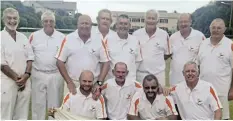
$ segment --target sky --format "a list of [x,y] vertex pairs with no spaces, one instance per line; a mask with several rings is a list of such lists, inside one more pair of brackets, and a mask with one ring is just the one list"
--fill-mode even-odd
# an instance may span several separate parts
[[98,13],[99,10],[106,8],[112,11],[119,11],[138,12],[144,12],[150,9],[161,10],[165,10],[168,12],[174,12],[175,10],[180,13],[191,13],[195,11],[197,9],[208,4],[211,1],[209,0],[63,0],[66,1],[72,1],[72,2],[76,1],[77,3],[77,10],[78,12],[83,14],[87,14],[91,16],[93,22],[96,22],[96,17]]

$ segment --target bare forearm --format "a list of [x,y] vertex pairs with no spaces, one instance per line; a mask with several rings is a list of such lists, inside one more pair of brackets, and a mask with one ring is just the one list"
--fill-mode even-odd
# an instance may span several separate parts
[[214,114],[214,120],[221,120],[222,115],[222,111],[223,110],[219,109],[215,111]]
[[17,80],[18,74],[11,69],[8,65],[1,65],[1,71],[7,76],[15,81]]
[[65,66],[65,63],[59,60],[57,60],[57,66],[59,70],[59,71],[66,82],[67,83],[69,83],[71,80],[72,82],[72,80],[68,74]]
[[171,115],[166,118],[169,120],[177,120],[177,115]]
[[100,74],[98,78],[99,81],[104,81],[105,78],[108,73],[110,66],[110,62],[105,62],[101,64],[102,66],[101,67]]
[[30,60],[27,61],[27,66],[25,72],[31,72],[32,66],[32,61]]

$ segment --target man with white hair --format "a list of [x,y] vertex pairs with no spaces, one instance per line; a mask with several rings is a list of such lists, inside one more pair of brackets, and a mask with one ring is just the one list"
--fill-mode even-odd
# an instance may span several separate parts
[[198,51],[201,43],[205,38],[204,34],[199,31],[192,28],[191,27],[192,22],[191,15],[186,13],[184,13],[180,15],[178,22],[179,31],[171,35],[170,39],[172,55],[171,65],[170,72],[170,85],[174,85],[179,83],[180,82],[185,80],[182,74],[182,68],[187,61],[195,61],[197,57]]
[[34,55],[31,47],[26,36],[22,33],[15,31],[19,23],[19,15],[18,11],[12,8],[6,8],[3,12],[3,16],[2,16],[5,27],[3,31],[1,31],[1,120],[27,120],[28,116],[30,96],[31,90],[31,84],[29,78],[31,74],[32,62],[34,59]]
[[41,15],[41,19],[43,27],[43,28],[37,31],[32,33],[30,37],[30,44],[32,45],[34,53],[35,53],[35,60],[33,64],[32,75],[31,79],[32,81],[32,119],[35,120],[45,120],[46,113],[46,109],[50,108],[55,107],[55,108],[60,107],[63,94],[63,90],[64,84],[63,78],[59,72],[59,71],[56,65],[56,58],[54,58],[60,46],[62,41],[65,37],[62,33],[58,32],[55,28],[55,17],[54,13],[50,11],[46,11]]
[[198,55],[198,62],[200,66],[200,78],[213,84],[213,85],[216,89],[219,95],[218,95],[221,102],[223,106],[223,114],[222,119],[228,119],[230,118],[229,113],[229,104],[228,100],[232,100],[233,98],[233,83],[232,79],[233,73],[232,68],[233,70],[233,44],[232,40],[226,37],[225,37],[224,33],[226,29],[225,25],[224,20],[223,20],[219,18],[213,20],[210,26],[210,29],[211,37],[207,39],[201,44],[200,49]]
[[165,86],[165,65],[166,67],[165,60],[171,55],[169,41],[169,36],[167,32],[157,27],[157,24],[159,20],[159,14],[157,11],[153,10],[148,10],[145,15],[145,28],[142,28],[134,32],[133,35],[137,37],[137,38],[140,42],[142,54],[143,61],[141,62],[139,67],[137,71],[137,81],[142,82],[143,79],[146,75],[151,74],[155,75],[162,86]]

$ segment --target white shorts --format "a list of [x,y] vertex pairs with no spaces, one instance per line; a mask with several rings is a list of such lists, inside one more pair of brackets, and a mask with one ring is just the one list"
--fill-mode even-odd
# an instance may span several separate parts
[[[159,82],[161,86],[165,86],[166,83],[164,82],[166,82],[165,79],[166,81],[165,76],[165,71],[163,71],[155,75]],[[136,80],[141,83],[142,83],[143,80],[145,76],[149,75],[149,73],[147,73],[139,72],[138,70],[137,75],[137,79]]]
[[221,103],[223,108],[222,111],[222,119],[229,119],[230,118],[229,115],[229,106],[228,97],[226,96],[219,96],[219,99]]

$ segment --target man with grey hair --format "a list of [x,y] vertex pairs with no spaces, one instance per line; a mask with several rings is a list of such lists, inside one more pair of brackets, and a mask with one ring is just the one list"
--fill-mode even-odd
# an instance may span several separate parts
[[[63,78],[59,72],[59,71],[56,65],[56,58],[54,58],[61,44],[63,39],[65,38],[64,34],[63,34],[55,29],[55,17],[54,13],[50,11],[45,11],[41,16],[41,20],[43,28],[37,31],[32,33],[30,37],[30,44],[32,45],[34,53],[35,53],[35,60],[33,64],[32,75],[31,79],[32,81],[32,119],[35,120],[45,120],[46,118],[46,109],[54,107],[55,108],[56,108],[60,107],[63,94],[64,83]],[[51,117],[48,118],[51,119]]]
[[229,109],[229,104],[228,100],[233,100],[233,83],[232,79],[233,73],[233,44],[232,40],[226,37],[225,37],[224,33],[226,29],[224,21],[220,18],[215,18],[210,25],[210,29],[211,37],[207,39],[201,44],[200,49],[198,55],[198,62],[200,66],[200,78],[211,83],[216,89],[219,95],[218,95],[221,102],[223,106],[223,115],[222,119],[228,119],[230,118]]
[[34,55],[31,47],[29,43],[28,44],[28,39],[25,35],[21,33],[16,31],[19,23],[19,16],[18,11],[13,8],[6,8],[3,12],[3,16],[2,16],[5,27],[1,32],[1,120],[27,120],[28,116],[30,96],[31,90],[31,83],[29,79],[31,74],[32,62],[34,59]]
[[184,64],[188,61],[195,61],[197,57],[198,51],[201,43],[205,38],[204,34],[199,31],[192,28],[191,27],[192,22],[191,15],[186,13],[182,13],[179,18],[178,21],[178,23],[179,31],[171,35],[170,39],[172,55],[171,65],[170,72],[170,85],[174,85],[182,81],[184,81],[184,78],[182,74],[182,68]]
[[199,79],[199,73],[198,66],[195,62],[191,61],[190,61],[186,63],[185,62],[183,69],[183,75],[185,79],[185,80],[174,86],[170,89],[170,92],[174,99],[178,107],[179,113],[181,117],[182,120],[220,120],[222,116],[222,106],[214,87],[212,84],[203,80]]
[[158,79],[159,83],[163,86],[165,86],[165,65],[166,67],[165,60],[171,55],[169,41],[169,36],[167,32],[157,27],[157,23],[159,22],[159,14],[157,11],[153,10],[148,10],[145,15],[145,28],[142,28],[134,32],[133,35],[137,37],[137,38],[140,42],[142,52],[142,56],[143,60],[140,65],[137,71],[137,81],[142,82],[143,79],[146,75],[151,74],[155,75]]

